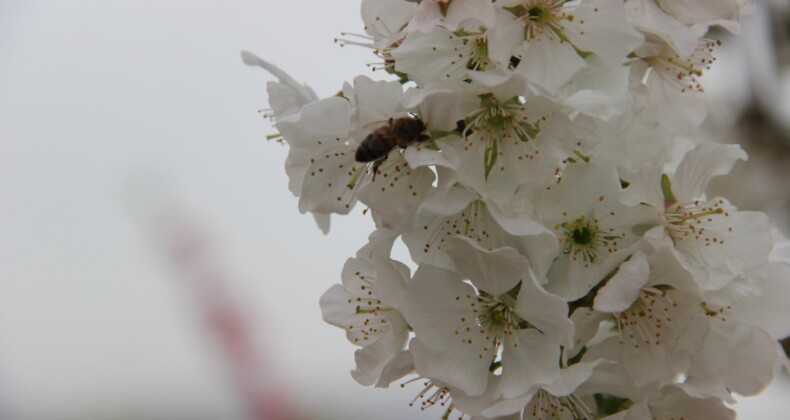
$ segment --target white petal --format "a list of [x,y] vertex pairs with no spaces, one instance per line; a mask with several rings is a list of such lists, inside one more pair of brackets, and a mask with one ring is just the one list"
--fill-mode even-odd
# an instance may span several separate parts
[[399,39],[402,30],[412,18],[417,7],[416,3],[404,1],[378,0],[363,0],[361,7],[361,14],[365,27],[367,33],[376,38],[377,42],[375,46],[380,47],[388,46]]
[[315,157],[314,162],[309,165],[303,182],[299,205],[299,210],[303,213],[307,211],[325,214],[329,213],[348,214],[356,202],[355,189],[351,188],[353,178],[356,172],[361,169],[363,165],[355,160],[353,150],[344,144],[339,144],[335,147],[324,151],[324,153]]
[[764,389],[773,379],[776,368],[780,364],[778,343],[765,332],[756,327],[742,332],[728,330],[716,331],[707,337],[704,350],[694,355],[693,364],[686,381],[681,387],[689,394],[697,398],[716,396],[730,402],[734,402],[730,393],[735,392],[745,396],[755,395]]
[[[493,348],[483,340],[474,340],[470,345],[454,347],[445,351],[436,351],[423,344],[418,338],[413,338],[408,346],[413,356],[416,370],[421,376],[432,379],[437,379],[462,391],[470,396],[480,395],[484,393],[487,385],[489,373],[488,369],[493,359]],[[486,346],[490,347],[488,351],[483,350]]]
[[708,279],[696,278],[700,286],[707,290],[718,290],[730,283],[736,276],[742,274],[752,267],[761,266],[767,262],[772,245],[769,222],[767,217],[764,213],[735,211],[725,203],[722,207],[726,210],[723,214],[714,215],[701,224],[705,231],[694,238],[684,238],[675,241],[677,250],[688,259],[692,264],[702,268],[708,272]]
[[290,148],[288,164],[297,166],[309,164],[312,157],[322,153],[327,149],[336,147],[338,137],[342,140],[347,139],[349,132],[349,119],[351,112],[351,106],[347,100],[337,97],[330,97],[305,105],[297,117],[278,121],[276,127],[283,135]]
[[608,92],[585,89],[575,93],[563,101],[563,105],[568,107],[585,115],[595,117],[605,121],[609,121],[614,117],[623,113],[628,105],[625,97],[616,97]]
[[545,285],[547,281],[546,277],[551,265],[561,250],[556,236],[553,233],[550,232],[539,235],[527,236],[522,239],[522,243],[523,253],[527,256],[530,261],[530,265],[539,284]]
[[452,83],[431,88],[417,88],[409,89],[404,96],[401,103],[407,109],[416,110],[428,130],[451,131],[456,129],[457,122],[473,111],[479,104],[479,98],[465,93],[467,87],[460,81],[461,85]]
[[503,67],[507,67],[515,49],[524,43],[524,39],[525,31],[523,22],[510,12],[496,7],[495,13],[496,23],[487,33],[489,46],[489,57]]
[[684,91],[674,84],[667,81],[660,75],[655,72],[648,75],[647,86],[649,92],[648,101],[640,117],[647,121],[655,121],[660,123],[663,129],[674,135],[680,135],[687,134],[700,126],[707,117],[707,108],[701,93],[688,89]]
[[427,166],[442,167],[457,170],[460,165],[460,159],[454,149],[442,147],[443,141],[462,141],[457,136],[451,135],[436,142],[441,150],[434,150],[423,146],[419,143],[414,144],[406,148],[403,152],[403,156],[412,168],[417,168]]
[[697,46],[699,35],[691,28],[681,23],[661,10],[654,0],[628,0],[626,3],[626,11],[629,18],[636,28],[642,31],[658,36],[670,45],[680,54],[684,56],[688,56],[692,54]]
[[464,210],[472,202],[477,198],[465,188],[457,187],[451,187],[447,189],[439,189],[432,191],[428,198],[422,204],[420,208],[420,214],[427,216],[431,216],[435,215],[442,216],[452,216]]
[[316,224],[324,235],[327,235],[330,229],[331,221],[331,214],[323,214],[313,213],[313,217],[316,223]]
[[594,338],[599,331],[601,322],[609,318],[610,314],[598,312],[586,307],[580,307],[573,312],[571,316],[574,326],[573,352],[569,356],[574,356]]
[[527,78],[522,74],[513,72],[513,71],[497,68],[497,69],[486,71],[473,71],[469,72],[469,78],[480,85],[486,93],[491,93],[502,102],[506,102],[517,96],[526,94]]
[[533,236],[547,234],[551,234],[551,232],[538,222],[534,216],[531,207],[528,209],[520,208],[515,211],[509,208],[505,210],[501,209],[495,202],[491,202],[488,206],[489,211],[492,216],[503,229],[512,235],[523,236]]
[[402,109],[400,104],[403,94],[402,85],[397,81],[375,81],[366,76],[361,75],[354,78],[354,93],[352,101],[354,105],[353,113],[350,118],[350,125],[353,129],[352,136],[357,143],[362,142],[376,125],[385,123],[392,118],[406,117],[407,113]]
[[390,307],[399,308],[406,292],[405,288],[407,281],[411,278],[409,268],[405,265],[399,262],[375,253],[371,260],[371,265],[374,271],[375,278],[375,282],[372,287],[375,294],[385,304]]
[[682,22],[689,25],[696,24],[717,24],[722,26],[731,32],[737,33],[739,16],[741,11],[741,3],[737,0],[658,0],[659,5],[670,14]]
[[649,407],[653,416],[657,418],[682,418],[686,420],[729,419],[735,419],[735,412],[724,405],[723,401],[717,398],[697,399],[690,396],[677,387],[666,387],[662,390],[664,394],[663,398],[650,402]]
[[[516,237],[505,232],[492,217],[483,201],[476,200],[470,202],[463,208],[448,216],[435,215],[428,212],[418,215],[415,221],[416,228],[403,233],[403,239],[409,250],[413,260],[419,264],[426,263],[435,265],[449,269],[454,269],[455,265],[446,253],[445,249],[446,241],[455,236],[465,236],[473,239],[479,243],[483,248],[491,250],[508,246],[516,248],[523,246],[524,238]],[[458,197],[460,202],[464,197]]]
[[673,192],[680,201],[697,199],[703,196],[709,182],[713,177],[729,173],[734,165],[739,160],[748,160],[746,153],[737,145],[726,145],[718,143],[701,143],[685,155],[672,178]]
[[400,305],[400,309],[403,315],[418,337],[426,344],[438,350],[444,350],[464,346],[464,338],[456,332],[462,332],[466,326],[473,324],[476,318],[473,313],[470,304],[477,301],[477,295],[474,289],[460,279],[456,273],[423,263],[418,269],[407,286],[407,291]]
[[405,347],[408,336],[408,332],[404,323],[401,320],[398,328],[393,328],[374,343],[356,351],[355,355],[356,369],[351,372],[352,377],[360,384],[366,386],[374,385],[378,382],[383,371],[397,356]]
[[530,272],[522,278],[522,286],[517,301],[515,312],[525,320],[538,329],[548,338],[556,339],[560,343],[567,347],[572,347],[572,341],[574,333],[574,324],[568,317],[568,305],[564,299],[546,292],[537,282]]
[[276,121],[282,120],[290,117],[294,117],[301,109],[305,105],[313,101],[306,101],[309,97],[295,90],[289,86],[279,82],[269,81],[267,85],[268,102]]
[[551,384],[543,387],[547,391],[556,396],[567,396],[571,394],[581,385],[591,377],[594,370],[602,361],[598,360],[593,362],[580,362],[561,370],[558,379]]
[[650,273],[647,258],[643,252],[637,252],[627,261],[621,264],[617,272],[598,292],[594,300],[594,308],[598,311],[612,313],[617,313],[625,311],[637,298],[641,289],[648,281],[650,277]]
[[433,171],[425,167],[412,169],[407,163],[399,150],[393,150],[387,159],[379,165],[377,174],[358,191],[357,198],[371,209],[378,226],[393,228],[401,226],[408,222],[417,208],[427,195],[435,178]]
[[378,388],[387,388],[391,383],[400,379],[407,375],[415,372],[414,368],[413,359],[411,353],[407,351],[400,351],[391,360],[382,370],[379,376],[379,379],[375,386]]
[[423,1],[420,1],[415,11],[413,17],[407,26],[405,31],[410,32],[419,31],[425,33],[431,32],[439,21],[440,22],[443,16],[436,0],[427,0]]
[[737,393],[746,396],[751,396],[760,393],[773,379],[778,360],[777,342],[766,332],[755,328],[745,337],[738,342],[733,360],[726,364],[724,375],[728,388]]
[[340,328],[346,329],[352,318],[356,316],[355,312],[351,306],[347,305],[347,301],[351,298],[351,294],[346,291],[341,284],[335,284],[322,295],[320,299],[320,304],[324,321]]
[[262,68],[278,79],[279,83],[267,82],[267,87],[269,94],[269,101],[275,114],[278,119],[294,114],[302,107],[307,104],[319,100],[317,94],[310,88],[295,81],[292,77],[275,65],[266,61],[247,51],[242,51],[241,56],[244,63],[249,66],[257,66]]
[[459,273],[472,281],[475,287],[488,293],[495,297],[499,297],[513,289],[524,275],[528,273],[529,268],[527,259],[512,248],[501,248],[491,251],[483,249],[474,241],[467,237],[455,237],[447,241],[446,251],[455,263]]
[[537,85],[549,94],[556,94],[560,88],[570,81],[572,77],[585,67],[586,63],[569,43],[560,41],[552,37],[544,37],[539,39],[530,41],[525,47],[517,50],[522,61],[515,70],[526,75],[531,83]]
[[589,0],[575,6],[568,7],[574,19],[563,24],[565,33],[577,47],[584,51],[595,53],[608,61],[621,62],[643,42],[643,36],[632,27],[625,14],[622,0]]
[[643,203],[650,205],[658,209],[664,209],[664,198],[661,189],[661,181],[663,170],[662,164],[643,168],[639,171],[633,173],[626,179],[630,185],[624,191],[620,198],[623,203],[629,206],[634,206]]
[[486,147],[485,142],[479,141],[473,141],[469,139],[449,143],[445,149],[451,148],[454,154],[458,156],[459,160],[457,175],[457,181],[476,193],[480,196],[485,198],[487,193],[486,186],[485,163],[484,158]]
[[505,337],[503,348],[501,381],[497,393],[506,398],[516,398],[528,392],[533,386],[549,384],[559,377],[560,371],[557,361],[560,355],[559,345],[553,340],[549,339],[535,329],[530,328],[517,330]]
[[475,26],[481,26],[489,29],[495,25],[495,9],[493,3],[487,1],[471,0],[453,0],[450,5],[447,11],[447,15],[444,19],[442,25],[451,30],[455,31],[464,27],[469,28]]
[[409,78],[422,86],[446,80],[464,80],[468,71],[467,65],[469,61],[469,49],[463,37],[456,35],[446,29],[437,27],[428,33],[418,32],[413,32],[409,34],[400,46],[392,51],[392,56],[395,61],[395,69],[400,72],[408,74]]
[[787,321],[790,317],[790,266],[786,263],[773,261],[768,263],[766,267],[753,275],[758,283],[759,293],[743,300],[740,304],[741,308],[737,316],[747,323],[761,327],[773,337],[778,340],[783,339],[790,336],[790,325]]

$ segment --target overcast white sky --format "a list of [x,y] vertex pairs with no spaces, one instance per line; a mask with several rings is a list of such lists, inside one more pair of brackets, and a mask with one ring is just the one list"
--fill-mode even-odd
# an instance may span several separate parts
[[[309,217],[299,215],[283,169],[286,148],[263,140],[273,130],[255,111],[266,107],[265,83],[272,77],[241,64],[238,51],[245,48],[277,64],[324,96],[335,93],[343,82],[365,72],[364,63],[376,59],[365,49],[333,45],[332,39],[342,31],[362,31],[356,0],[273,1],[204,1],[0,0],[0,305],[0,419],[141,418],[167,414],[174,418],[226,419],[240,414],[216,348],[201,330],[190,289],[167,268],[151,225],[142,215],[140,190],[159,190],[153,197],[169,197],[209,232],[233,280],[228,287],[255,320],[256,338],[276,365],[280,380],[312,411],[326,410],[323,418],[386,419],[439,418],[438,410],[422,417],[407,405],[418,389],[372,390],[356,385],[347,373],[353,367],[353,347],[346,342],[343,332],[322,322],[317,298],[338,279],[343,262],[364,244],[373,224],[358,212],[334,221],[331,235],[322,236]],[[743,408],[776,410],[759,418],[780,419],[789,406],[766,397]]]

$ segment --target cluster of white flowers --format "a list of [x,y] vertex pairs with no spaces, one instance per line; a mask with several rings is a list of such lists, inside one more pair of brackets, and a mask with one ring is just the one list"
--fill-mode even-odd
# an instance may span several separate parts
[[[271,116],[289,151],[285,167],[301,212],[311,212],[325,232],[332,214],[348,214],[360,200],[377,225],[367,244],[343,267],[342,281],[325,292],[320,303],[325,321],[343,329],[357,349],[354,377],[360,384],[385,387],[395,382],[417,394],[414,402],[423,409],[441,405],[436,416],[481,419],[734,419],[733,394],[754,395],[767,386],[785,359],[776,341],[790,334],[790,247],[762,213],[738,210],[724,198],[705,196],[709,181],[748,157],[738,146],[684,140],[707,117],[699,77],[713,64],[716,41],[704,37],[713,26],[737,33],[739,17],[751,7],[748,0],[362,0],[365,34],[347,34],[342,42],[371,48],[389,82],[358,76],[334,96],[322,99],[273,65],[245,52],[244,62],[265,68],[279,80],[268,83]],[[390,257],[393,244],[399,237],[408,248],[417,271]]]

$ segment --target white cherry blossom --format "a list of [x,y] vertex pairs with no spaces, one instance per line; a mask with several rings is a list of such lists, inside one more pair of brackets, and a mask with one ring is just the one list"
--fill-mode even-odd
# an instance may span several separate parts
[[[342,33],[339,44],[370,48],[389,81],[359,76],[333,96],[323,99],[272,64],[244,51],[244,63],[263,68],[278,80],[267,83],[271,112],[266,114],[280,132],[272,135],[289,148],[285,165],[291,191],[299,198],[299,211],[311,213],[326,233],[331,214],[348,214],[360,200],[376,227],[367,244],[343,267],[340,284],[333,285],[319,300],[325,322],[342,328],[356,349],[352,377],[363,385],[386,387],[397,381],[416,396],[411,404],[425,410],[435,408],[438,416],[486,420],[734,418],[732,394],[755,395],[768,385],[780,364],[790,365],[776,342],[790,334],[786,321],[790,314],[790,242],[771,227],[765,214],[738,210],[723,197],[707,197],[706,188],[711,178],[728,173],[746,154],[737,146],[693,142],[683,137],[699,127],[706,115],[700,76],[712,65],[715,42],[703,37],[712,25],[737,33],[740,17],[752,8],[751,0],[362,0],[363,34]],[[391,257],[396,239],[407,245],[415,271]]]
[[352,376],[363,385],[387,386],[394,378],[386,378],[382,381],[382,373],[392,364],[398,363],[408,337],[407,325],[400,314],[391,304],[397,299],[398,290],[404,288],[403,279],[409,277],[409,270],[405,265],[381,256],[389,252],[394,236],[382,230],[371,236],[371,242],[360,250],[355,258],[348,259],[341,274],[343,284],[335,284],[321,296],[320,303],[324,320],[329,323],[345,330],[348,339],[352,344],[362,347],[355,354],[357,369],[352,372]]
[[604,417],[604,420],[669,420],[679,418],[688,420],[727,419],[735,419],[735,412],[724,405],[722,400],[715,398],[693,398],[675,386],[667,386],[659,393],[651,394],[635,404],[629,409],[610,416]]
[[497,46],[491,46],[494,59],[507,64],[514,55],[519,61],[516,70],[528,76],[531,83],[552,95],[586,65],[583,56],[591,54],[599,55],[607,60],[622,60],[642,43],[642,37],[628,22],[621,2],[614,0],[584,0],[576,2],[566,2],[559,0],[507,0],[497,2],[498,6],[506,9],[508,13],[499,13],[496,27],[490,30],[489,41]]
[[493,2],[486,0],[421,0],[412,18],[407,27],[407,31],[415,31],[430,32],[435,26],[440,26],[454,32],[462,28],[489,27],[494,26],[494,9]]
[[403,232],[402,237],[410,252],[412,259],[419,264],[430,264],[452,270],[456,266],[446,252],[446,245],[451,238],[458,236],[469,237],[483,247],[490,250],[507,246],[522,250],[530,250],[529,254],[531,263],[542,269],[550,263],[551,253],[556,245],[553,236],[528,213],[507,214],[494,204],[476,198],[475,194],[460,186],[454,186],[447,189],[438,189],[423,202],[414,219],[414,228]]
[[597,292],[591,309],[600,315],[586,318],[587,326],[580,326],[581,330],[587,329],[588,333],[577,333],[576,340],[586,341],[584,337],[595,331],[599,322],[611,319],[614,336],[590,347],[584,356],[585,360],[603,358],[620,363],[635,385],[642,386],[653,382],[670,380],[688,369],[690,356],[701,349],[710,327],[701,294],[690,273],[682,268],[668,247],[653,251],[649,257],[641,252],[635,253],[630,260],[622,264],[617,272]]
[[644,120],[658,123],[671,134],[685,134],[700,126],[707,116],[707,110],[701,94],[705,92],[699,79],[705,71],[710,69],[715,60],[713,53],[719,42],[700,37],[695,48],[688,56],[679,54],[667,44],[659,43],[652,46],[653,51],[642,57],[647,67],[633,64],[632,69],[638,77],[644,74],[647,95],[639,105],[641,109],[639,117]]
[[669,238],[678,252],[685,267],[695,272],[695,280],[706,290],[720,289],[733,280],[737,275],[766,262],[773,243],[766,215],[757,212],[739,211],[722,198],[707,199],[704,192],[713,177],[728,173],[737,161],[747,157],[738,146],[702,143],[686,154],[673,175],[662,174],[661,168],[649,169],[634,178],[634,188],[626,192],[626,201],[630,203],[641,202],[650,206],[662,214],[664,219],[662,232],[652,232],[647,236],[656,240]]
[[751,13],[755,6],[752,0],[656,0],[661,8],[681,22],[688,25],[701,24],[707,26],[718,25],[733,33],[739,32],[739,25],[740,15],[744,13]]
[[[241,51],[242,61],[247,65],[260,67],[277,78],[277,82],[272,81],[267,83],[267,90],[274,120],[278,121],[296,116],[306,104],[320,100],[318,96],[309,86],[296,82],[292,77],[275,65],[266,61],[247,51]],[[324,234],[328,233],[330,226],[330,215],[313,213],[313,217]],[[292,179],[303,179],[308,167],[304,165],[299,168],[292,168]],[[300,194],[299,181],[289,182],[289,189],[297,198]]]
[[632,253],[631,248],[641,237],[642,233],[653,224],[658,224],[658,220],[640,206],[625,206],[617,199],[620,192],[620,182],[613,168],[602,167],[594,164],[582,162],[567,166],[559,183],[549,188],[536,197],[536,212],[538,219],[554,232],[560,245],[560,250],[548,274],[547,290],[572,301],[582,297],[603,279]]
[[[502,375],[499,392],[506,396],[513,397],[523,394],[536,384],[553,382],[559,374],[558,360],[562,343],[569,344],[573,325],[567,317],[567,306],[563,300],[544,291],[531,274],[527,260],[511,248],[502,248],[492,251],[482,249],[469,239],[455,238],[449,244],[449,253],[459,270],[459,274],[425,265],[421,266],[408,286],[400,308],[416,335],[410,344],[417,371],[424,376],[440,380],[472,396],[480,395],[486,390],[490,365],[501,357]],[[471,284],[463,282],[464,278],[470,279]]]
[[672,49],[682,56],[690,56],[697,47],[699,37],[705,32],[702,28],[696,28],[684,24],[664,11],[655,0],[626,0],[625,9],[628,19],[639,31],[658,37],[671,46]]
[[435,27],[430,32],[424,33],[419,31],[410,33],[397,48],[390,52],[395,62],[395,70],[405,74],[420,85],[427,85],[447,80],[464,80],[468,78],[469,71],[478,70],[485,70],[495,67],[488,56],[488,40],[485,32],[472,30],[459,34],[441,27]]

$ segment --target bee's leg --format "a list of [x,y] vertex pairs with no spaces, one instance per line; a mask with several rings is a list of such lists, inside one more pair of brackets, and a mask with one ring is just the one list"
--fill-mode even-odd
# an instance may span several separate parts
[[372,166],[372,170],[373,174],[372,182],[376,180],[375,179],[379,169],[379,166],[387,159],[389,154],[387,154],[382,157],[376,160]]

